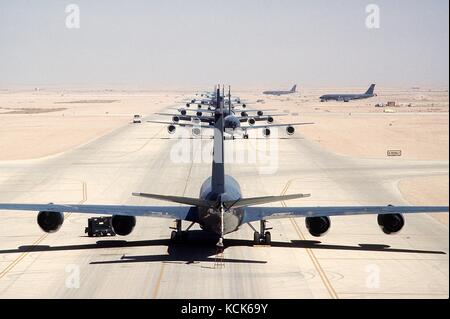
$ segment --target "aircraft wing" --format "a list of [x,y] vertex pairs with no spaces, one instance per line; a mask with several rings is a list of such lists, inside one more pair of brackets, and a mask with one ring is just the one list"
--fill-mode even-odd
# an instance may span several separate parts
[[164,121],[158,121],[150,120],[146,122],[152,123],[165,124],[170,125],[174,125],[182,127],[192,127],[209,128],[215,128],[212,126],[208,125],[204,125],[192,123],[183,123]]
[[245,130],[257,129],[266,128],[279,127],[298,126],[303,125],[307,125],[316,124],[314,123],[294,123],[290,124],[275,124],[257,125],[250,126],[240,127]]
[[173,219],[190,220],[189,218],[197,209],[196,207],[188,206],[133,206],[111,205],[66,205],[44,204],[0,204],[0,210],[15,211],[36,211],[34,212],[44,211],[66,213],[73,213],[110,215],[135,216],[156,217]]
[[363,206],[349,206],[347,207],[246,207],[244,221],[245,223],[267,219],[275,219],[297,217],[314,217],[337,216],[383,214],[398,214],[421,213],[449,213],[449,206]]

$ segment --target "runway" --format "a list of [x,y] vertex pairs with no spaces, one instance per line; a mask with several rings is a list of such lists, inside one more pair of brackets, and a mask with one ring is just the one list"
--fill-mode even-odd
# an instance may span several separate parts
[[[226,236],[223,268],[215,267],[215,244],[195,227],[187,243],[173,245],[169,243],[171,220],[151,218],[139,218],[134,232],[128,237],[90,238],[84,235],[87,215],[68,214],[61,230],[55,234],[43,234],[36,223],[36,213],[2,212],[0,227],[0,298],[274,298],[449,298],[448,226],[425,214],[406,216],[406,226],[398,236],[385,236],[379,228],[375,216],[343,217],[333,218],[330,233],[318,239],[310,236],[301,217],[270,221],[273,243],[271,247],[253,247],[253,230],[245,224],[239,231]],[[90,143],[65,153],[36,160],[0,162],[0,202],[122,204],[162,204],[156,201],[132,197],[132,191],[197,197],[202,181],[210,175],[210,164],[194,160],[174,163],[172,150],[179,140],[169,138],[164,126],[144,123],[140,125],[126,125]],[[273,205],[335,206],[356,205],[407,205],[396,186],[399,181],[407,177],[449,175],[449,161],[419,161],[358,159],[335,155],[297,134],[292,139],[279,139],[274,146],[278,158],[265,163],[245,161],[226,165],[226,173],[233,176],[239,181],[244,195],[248,197],[297,193],[312,193],[311,198]],[[226,141],[226,149],[233,147],[235,155],[244,155],[256,147],[259,139]],[[185,140],[184,143],[196,143],[203,147],[192,154],[199,155],[211,141],[206,139],[201,141]]]

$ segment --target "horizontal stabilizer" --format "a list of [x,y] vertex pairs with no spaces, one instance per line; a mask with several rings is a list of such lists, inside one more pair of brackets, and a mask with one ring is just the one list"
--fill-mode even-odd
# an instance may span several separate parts
[[194,198],[171,196],[153,194],[137,193],[133,193],[132,195],[134,196],[147,198],[160,200],[163,201],[176,203],[188,205],[193,206],[210,208],[216,206],[216,202],[215,201],[211,201],[195,198]]
[[312,196],[309,194],[291,194],[293,195],[276,196],[258,197],[254,198],[240,199],[236,201],[228,201],[224,202],[224,207],[227,209],[234,208],[245,207],[264,204],[277,202],[296,199],[302,198],[306,198]]

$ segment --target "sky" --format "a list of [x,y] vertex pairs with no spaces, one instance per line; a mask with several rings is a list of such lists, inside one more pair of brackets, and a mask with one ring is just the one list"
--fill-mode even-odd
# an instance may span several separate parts
[[[312,87],[367,86],[371,83],[396,87],[424,86],[429,87],[448,87],[449,73],[449,0],[232,0],[222,1],[200,0],[135,0],[131,1],[97,0],[44,0],[36,1],[14,0],[0,0],[0,87],[15,85],[97,86],[101,87],[116,86],[143,88],[182,88],[196,86],[211,86],[216,83],[225,83],[248,88],[288,89],[295,83]],[[366,7],[369,3],[379,6],[379,28],[366,28]],[[80,11],[78,28],[67,28],[66,21],[71,13],[65,13],[68,4],[76,4]]]

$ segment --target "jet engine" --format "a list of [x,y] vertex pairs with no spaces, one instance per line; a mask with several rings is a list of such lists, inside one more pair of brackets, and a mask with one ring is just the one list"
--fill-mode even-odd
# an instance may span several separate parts
[[252,118],[248,119],[248,121],[249,125],[253,126],[254,124],[255,126],[256,120],[253,118]]
[[[246,108],[246,104],[242,104],[242,107],[245,108]],[[238,105],[240,103],[239,101]]]
[[270,116],[267,118],[267,123],[270,124],[272,124],[274,122],[274,118]]
[[192,135],[196,137],[200,136],[201,134],[201,128],[197,127],[193,127],[195,128],[192,128]]
[[188,107],[190,107],[190,103],[186,103],[186,107],[190,108]]
[[268,128],[264,128],[263,131],[263,136],[265,137],[269,137],[271,133],[270,129]]
[[262,111],[258,111],[257,114],[259,116],[263,116],[264,114],[264,112]]
[[307,217],[305,220],[306,226],[310,234],[315,237],[320,237],[326,234],[331,226],[331,222],[329,217]]
[[248,117],[248,116],[247,112],[243,111],[241,113],[242,118],[243,117]]
[[115,215],[112,217],[111,224],[113,229],[115,233],[121,236],[126,236],[130,234],[133,230],[136,224],[136,218],[133,216],[125,216]]
[[382,214],[377,217],[378,224],[384,233],[389,235],[397,233],[402,230],[405,224],[404,217],[400,214]]
[[293,135],[295,132],[295,128],[292,126],[288,126],[286,129],[287,134],[289,135]]
[[204,114],[200,111],[199,111],[196,113],[198,117],[200,117]]
[[181,109],[180,112],[181,115],[185,116],[187,113],[188,112],[184,109]]
[[37,222],[41,229],[45,232],[49,233],[53,233],[58,231],[62,225],[64,220],[64,214],[59,212],[55,212],[41,211],[40,213],[39,211],[37,218]]
[[174,120],[172,121],[178,123],[180,120],[181,119],[177,116],[173,116],[172,120]]
[[167,128],[169,134],[174,134],[176,130],[176,126],[174,125],[169,125]]

